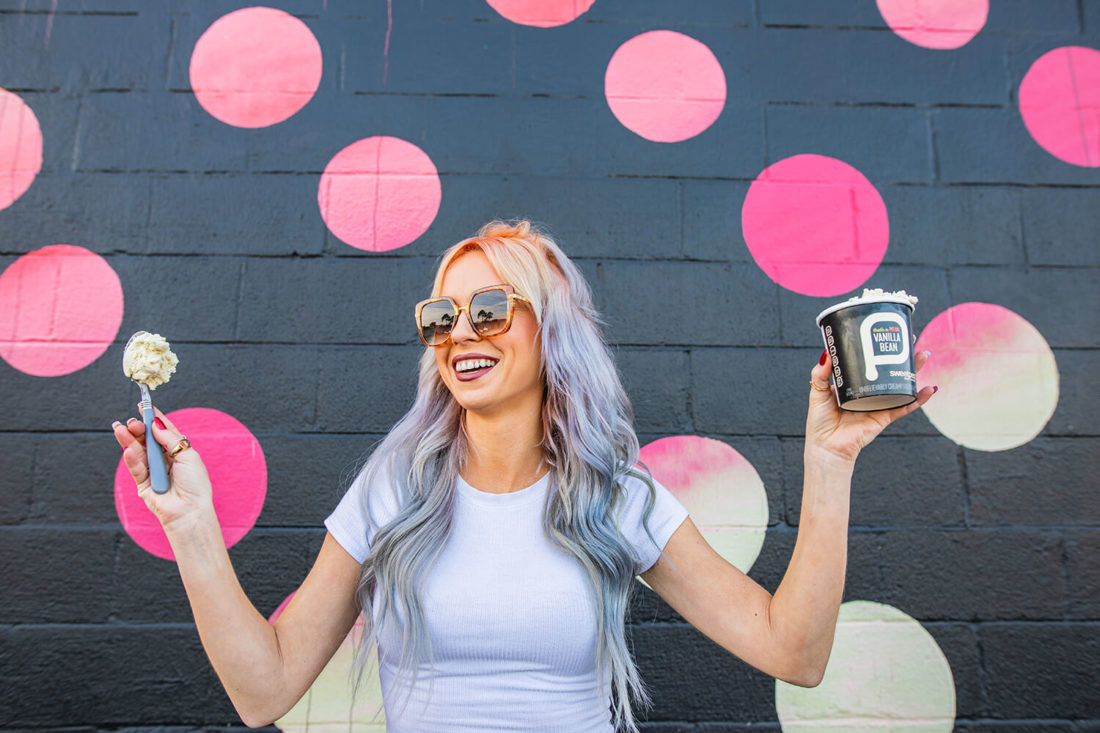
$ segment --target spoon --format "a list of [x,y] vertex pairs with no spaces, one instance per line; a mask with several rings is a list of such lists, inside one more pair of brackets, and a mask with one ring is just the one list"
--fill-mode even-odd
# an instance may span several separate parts
[[[166,493],[169,488],[169,484],[163,451],[153,437],[153,421],[155,416],[148,386],[141,382],[131,379],[140,387],[141,397],[140,407],[145,428],[146,442],[146,447],[151,485],[155,493],[160,494]],[[149,336],[148,332],[138,331],[131,336],[124,350],[123,362],[124,374],[126,366],[126,353],[136,338],[140,336]],[[155,450],[148,449],[150,445],[157,446]]]

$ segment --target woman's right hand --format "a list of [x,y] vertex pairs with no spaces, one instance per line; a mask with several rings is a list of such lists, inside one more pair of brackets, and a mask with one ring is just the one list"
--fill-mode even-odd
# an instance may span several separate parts
[[205,466],[195,448],[189,446],[172,457],[167,454],[178,445],[183,436],[172,422],[158,409],[154,412],[164,428],[154,423],[153,434],[156,444],[153,449],[163,449],[169,480],[169,490],[161,495],[154,492],[151,484],[146,449],[145,427],[141,419],[131,418],[124,424],[116,421],[113,425],[114,436],[123,450],[123,459],[135,482],[138,495],[157,518],[166,531],[184,531],[213,514],[211,483]]

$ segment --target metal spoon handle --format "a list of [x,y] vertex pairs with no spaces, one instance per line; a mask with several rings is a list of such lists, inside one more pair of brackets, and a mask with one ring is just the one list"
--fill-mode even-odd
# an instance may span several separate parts
[[163,451],[153,436],[153,421],[155,416],[148,390],[145,384],[140,384],[142,399],[141,403],[142,417],[146,432],[146,446],[151,485],[155,493],[164,495],[169,489],[169,484]]

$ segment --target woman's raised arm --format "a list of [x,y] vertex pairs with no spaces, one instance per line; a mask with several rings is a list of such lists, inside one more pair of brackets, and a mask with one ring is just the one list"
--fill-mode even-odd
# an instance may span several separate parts
[[[831,650],[845,579],[851,478],[857,454],[891,422],[921,407],[935,391],[935,387],[922,388],[915,403],[892,410],[866,413],[840,411],[828,383],[829,371],[822,361],[812,372],[804,457],[804,484],[797,540],[788,569],[774,596],[713,551],[689,517],[668,540],[663,558],[641,576],[674,609],[701,632],[732,653],[766,673],[795,685],[814,686],[821,681]],[[927,351],[916,355],[916,366],[919,371],[929,357]]]
[[[187,448],[168,460],[170,491],[158,495],[152,491],[144,447],[145,433],[142,422],[132,418],[126,425],[114,423],[114,435],[124,450],[123,459],[136,482],[138,494],[160,521],[171,544],[204,649],[243,722],[252,727],[270,724],[289,710],[307,690],[349,632],[359,611],[356,594],[360,565],[328,534],[311,571],[277,621],[269,623],[246,597],[232,567],[213,507],[210,481],[200,456],[194,448]],[[159,410],[156,414],[165,427],[154,426],[154,437],[166,450],[177,445],[182,435]]]

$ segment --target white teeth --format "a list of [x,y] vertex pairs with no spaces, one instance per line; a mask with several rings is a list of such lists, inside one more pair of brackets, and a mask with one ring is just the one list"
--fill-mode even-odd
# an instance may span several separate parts
[[466,359],[456,363],[455,368],[457,372],[466,372],[493,366],[497,362],[487,359]]

